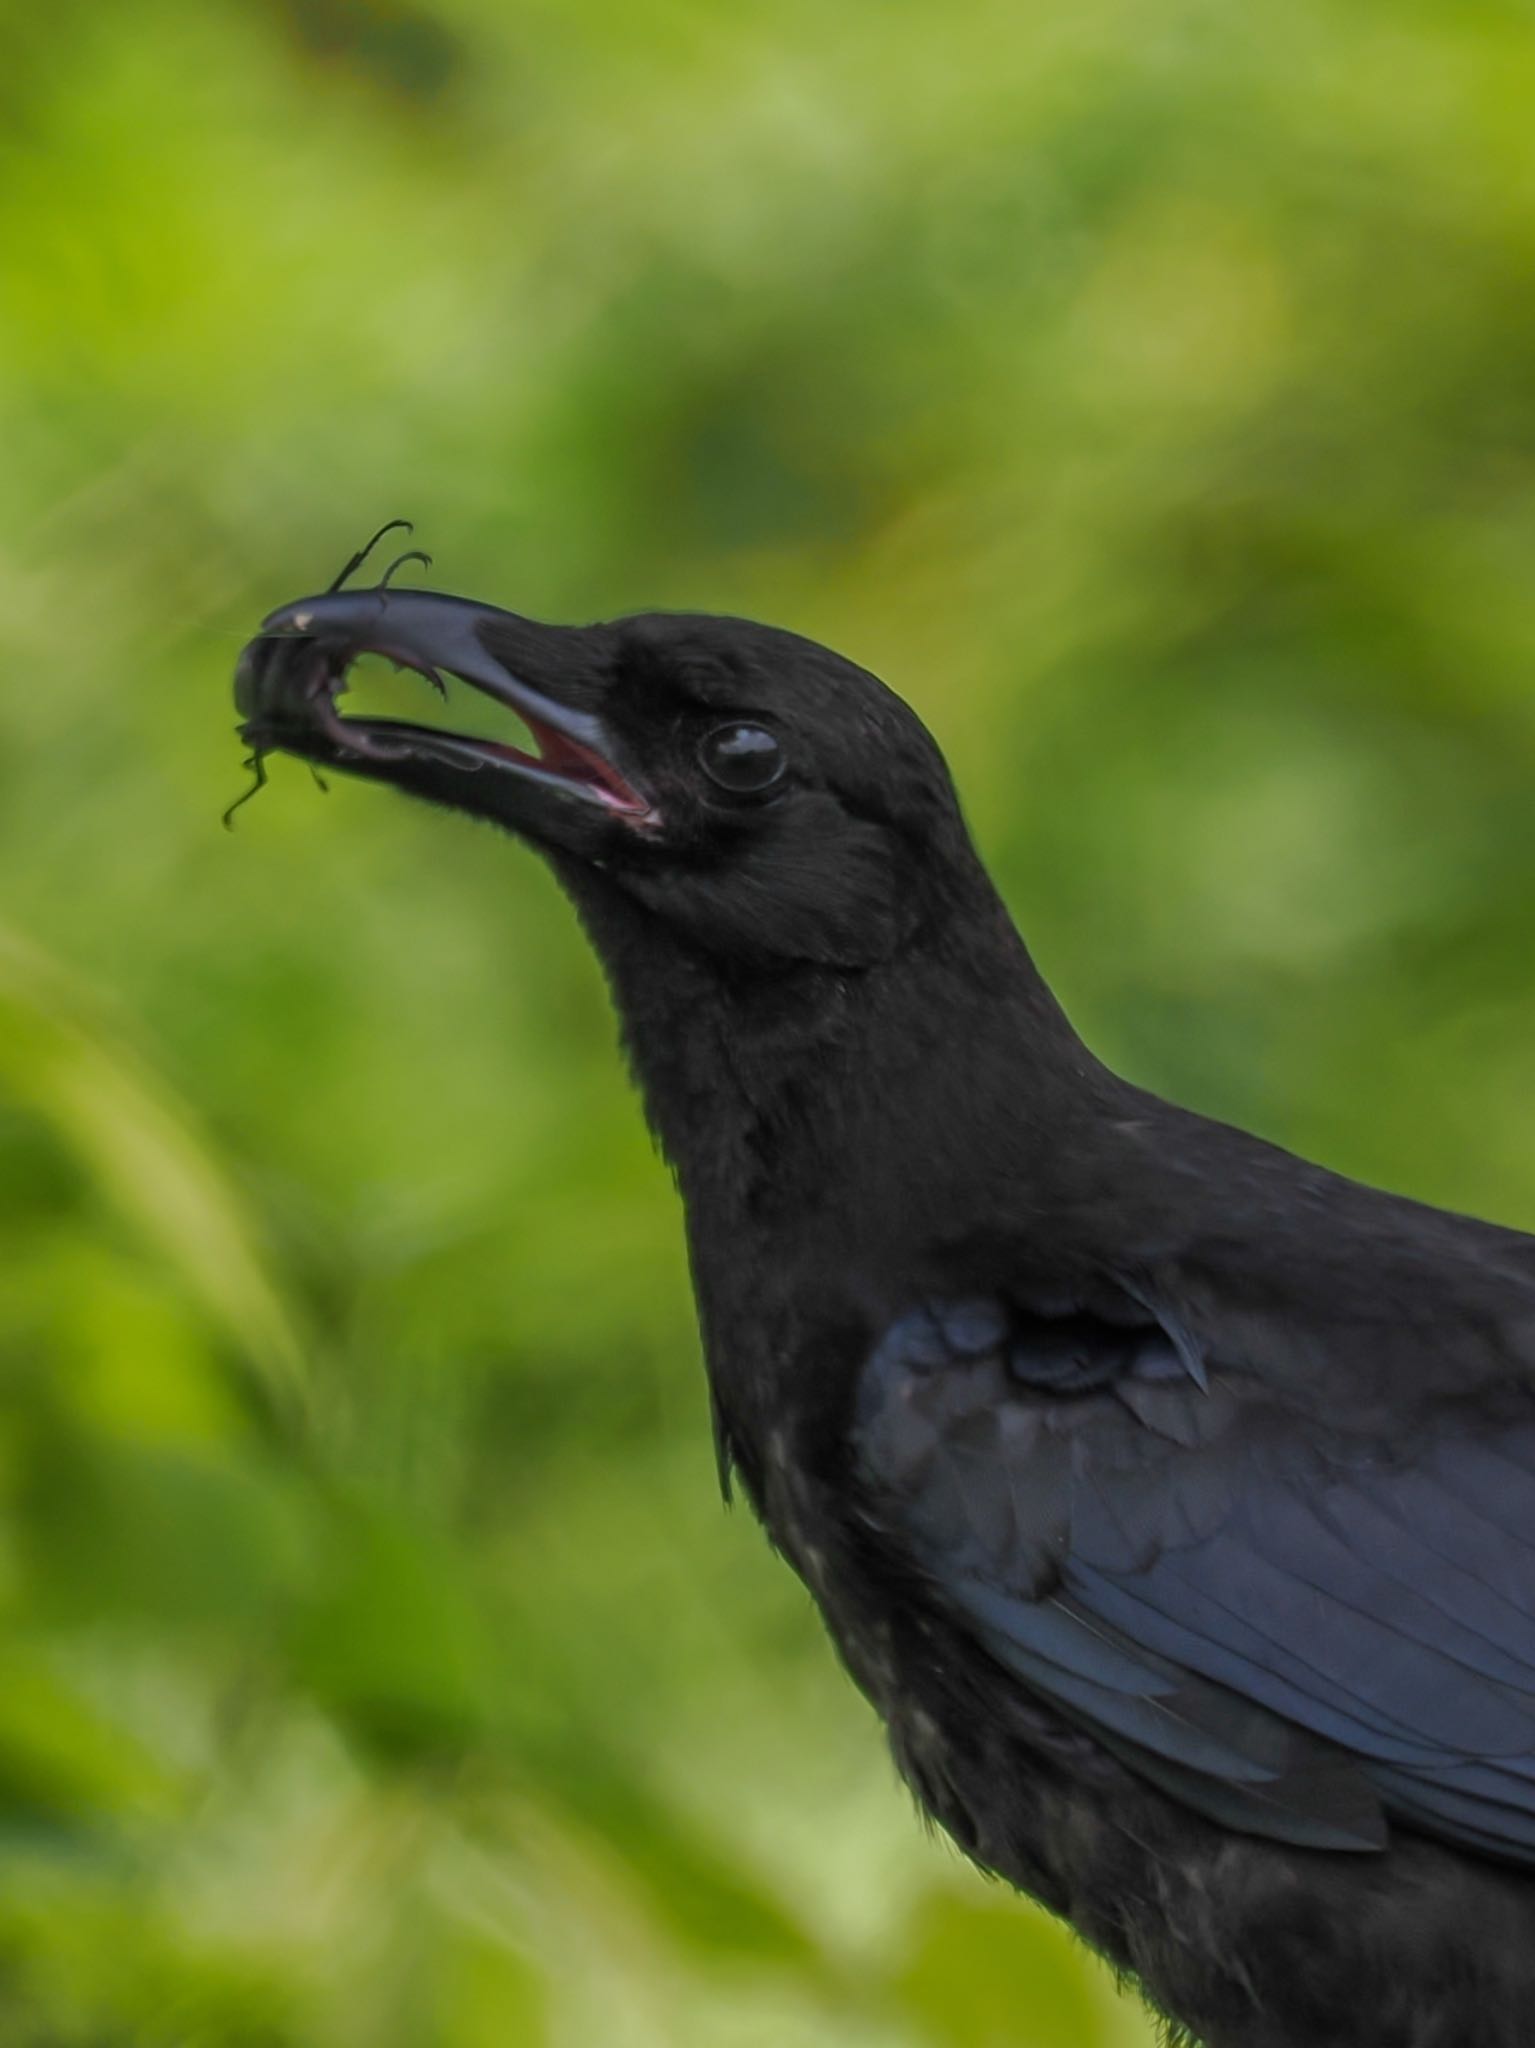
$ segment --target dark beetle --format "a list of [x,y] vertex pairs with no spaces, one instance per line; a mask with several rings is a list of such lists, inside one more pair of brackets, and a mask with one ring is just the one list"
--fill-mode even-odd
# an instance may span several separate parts
[[[1514,2048],[1535,2036],[1535,1239],[1367,1189],[1133,1089],[1087,1052],[1045,986],[971,847],[942,757],[916,717],[873,677],[806,639],[739,620],[661,615],[559,628],[450,596],[380,587],[308,597],[274,612],[241,658],[237,689],[245,739],[496,821],[540,850],[571,897],[604,963],[648,1114],[681,1183],[720,1454],[809,1588],[920,1800],[973,1857],[1056,1910],[1210,2048]],[[338,710],[349,664],[365,650],[459,678],[516,711],[532,749]]]

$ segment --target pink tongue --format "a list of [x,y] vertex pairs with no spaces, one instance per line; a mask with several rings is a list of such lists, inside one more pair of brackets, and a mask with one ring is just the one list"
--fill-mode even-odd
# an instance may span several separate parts
[[475,736],[473,742],[476,748],[514,763],[538,765],[544,765],[545,757],[529,753],[512,745],[481,736]]
[[561,734],[528,721],[541,749],[541,764],[552,772],[587,784],[615,808],[629,812],[642,812],[647,808],[625,781],[595,752]]
[[539,750],[533,754],[509,744],[486,738],[476,738],[475,745],[510,762],[536,765],[564,778],[583,782],[624,801],[628,801],[628,793],[597,755],[552,730],[528,722]]

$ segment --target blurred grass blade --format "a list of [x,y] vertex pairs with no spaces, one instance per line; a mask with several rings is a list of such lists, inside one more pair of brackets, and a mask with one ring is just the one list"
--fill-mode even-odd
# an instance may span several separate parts
[[621,1870],[626,1883],[676,1939],[704,1957],[791,1971],[822,1992],[839,1987],[836,1970],[809,1927],[738,1859],[708,1839],[683,1815],[648,1791],[610,1755],[596,1755],[589,1749],[561,1760],[545,1757],[541,1793],[556,1802],[563,1818],[603,1845]]
[[12,1641],[0,1653],[0,1853],[19,1837],[40,1840],[49,1829],[63,1833],[127,1817],[162,1817],[173,1810],[177,1791],[172,1774],[123,1728],[104,1716],[62,1678],[37,1648]]
[[89,1004],[40,950],[0,928],[0,1086],[50,1124],[74,1150],[99,1186],[143,1237],[174,1267],[188,1290],[275,1395],[290,1406],[304,1386],[303,1349],[292,1318],[268,1272],[242,1201],[185,1108],[90,1011]]
[[915,1907],[903,1941],[901,1959],[891,1984],[899,2009],[922,2028],[922,2038],[937,2048],[1065,2048],[1130,2048],[1137,2041],[1149,2048],[1158,2036],[1154,2022],[1114,1996],[1110,1971],[1090,1964],[1075,1936],[1039,1910],[1004,1896],[989,1897],[934,1887]]

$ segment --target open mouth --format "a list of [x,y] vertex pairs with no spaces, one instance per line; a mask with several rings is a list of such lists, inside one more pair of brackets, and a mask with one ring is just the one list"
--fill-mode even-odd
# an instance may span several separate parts
[[[566,793],[635,824],[655,822],[654,805],[615,764],[611,739],[599,718],[556,701],[512,673],[486,646],[500,620],[524,630],[526,623],[471,602],[432,592],[375,590],[302,600],[271,615],[241,655],[234,689],[245,741],[258,751],[281,750],[333,768],[414,785],[429,777],[432,793],[451,795],[459,777],[512,778]],[[369,653],[381,654],[403,669],[413,670],[445,697],[445,673],[512,710],[530,736],[535,751],[503,741],[396,718],[343,713],[353,663]],[[488,788],[461,794],[468,808],[487,809]]]

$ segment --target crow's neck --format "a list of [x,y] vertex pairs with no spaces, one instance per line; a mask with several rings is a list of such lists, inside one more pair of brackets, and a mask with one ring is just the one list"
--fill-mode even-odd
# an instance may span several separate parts
[[568,883],[605,966],[649,1120],[678,1178],[686,1206],[693,1264],[708,1336],[711,1304],[737,1297],[744,1275],[760,1290],[880,1286],[936,1240],[982,1224],[1009,1187],[1026,1206],[1031,1165],[1048,1178],[1061,1128],[1104,1076],[1051,996],[989,882],[981,874],[942,928],[886,964],[847,973],[789,963],[750,976],[697,949],[610,884]]

